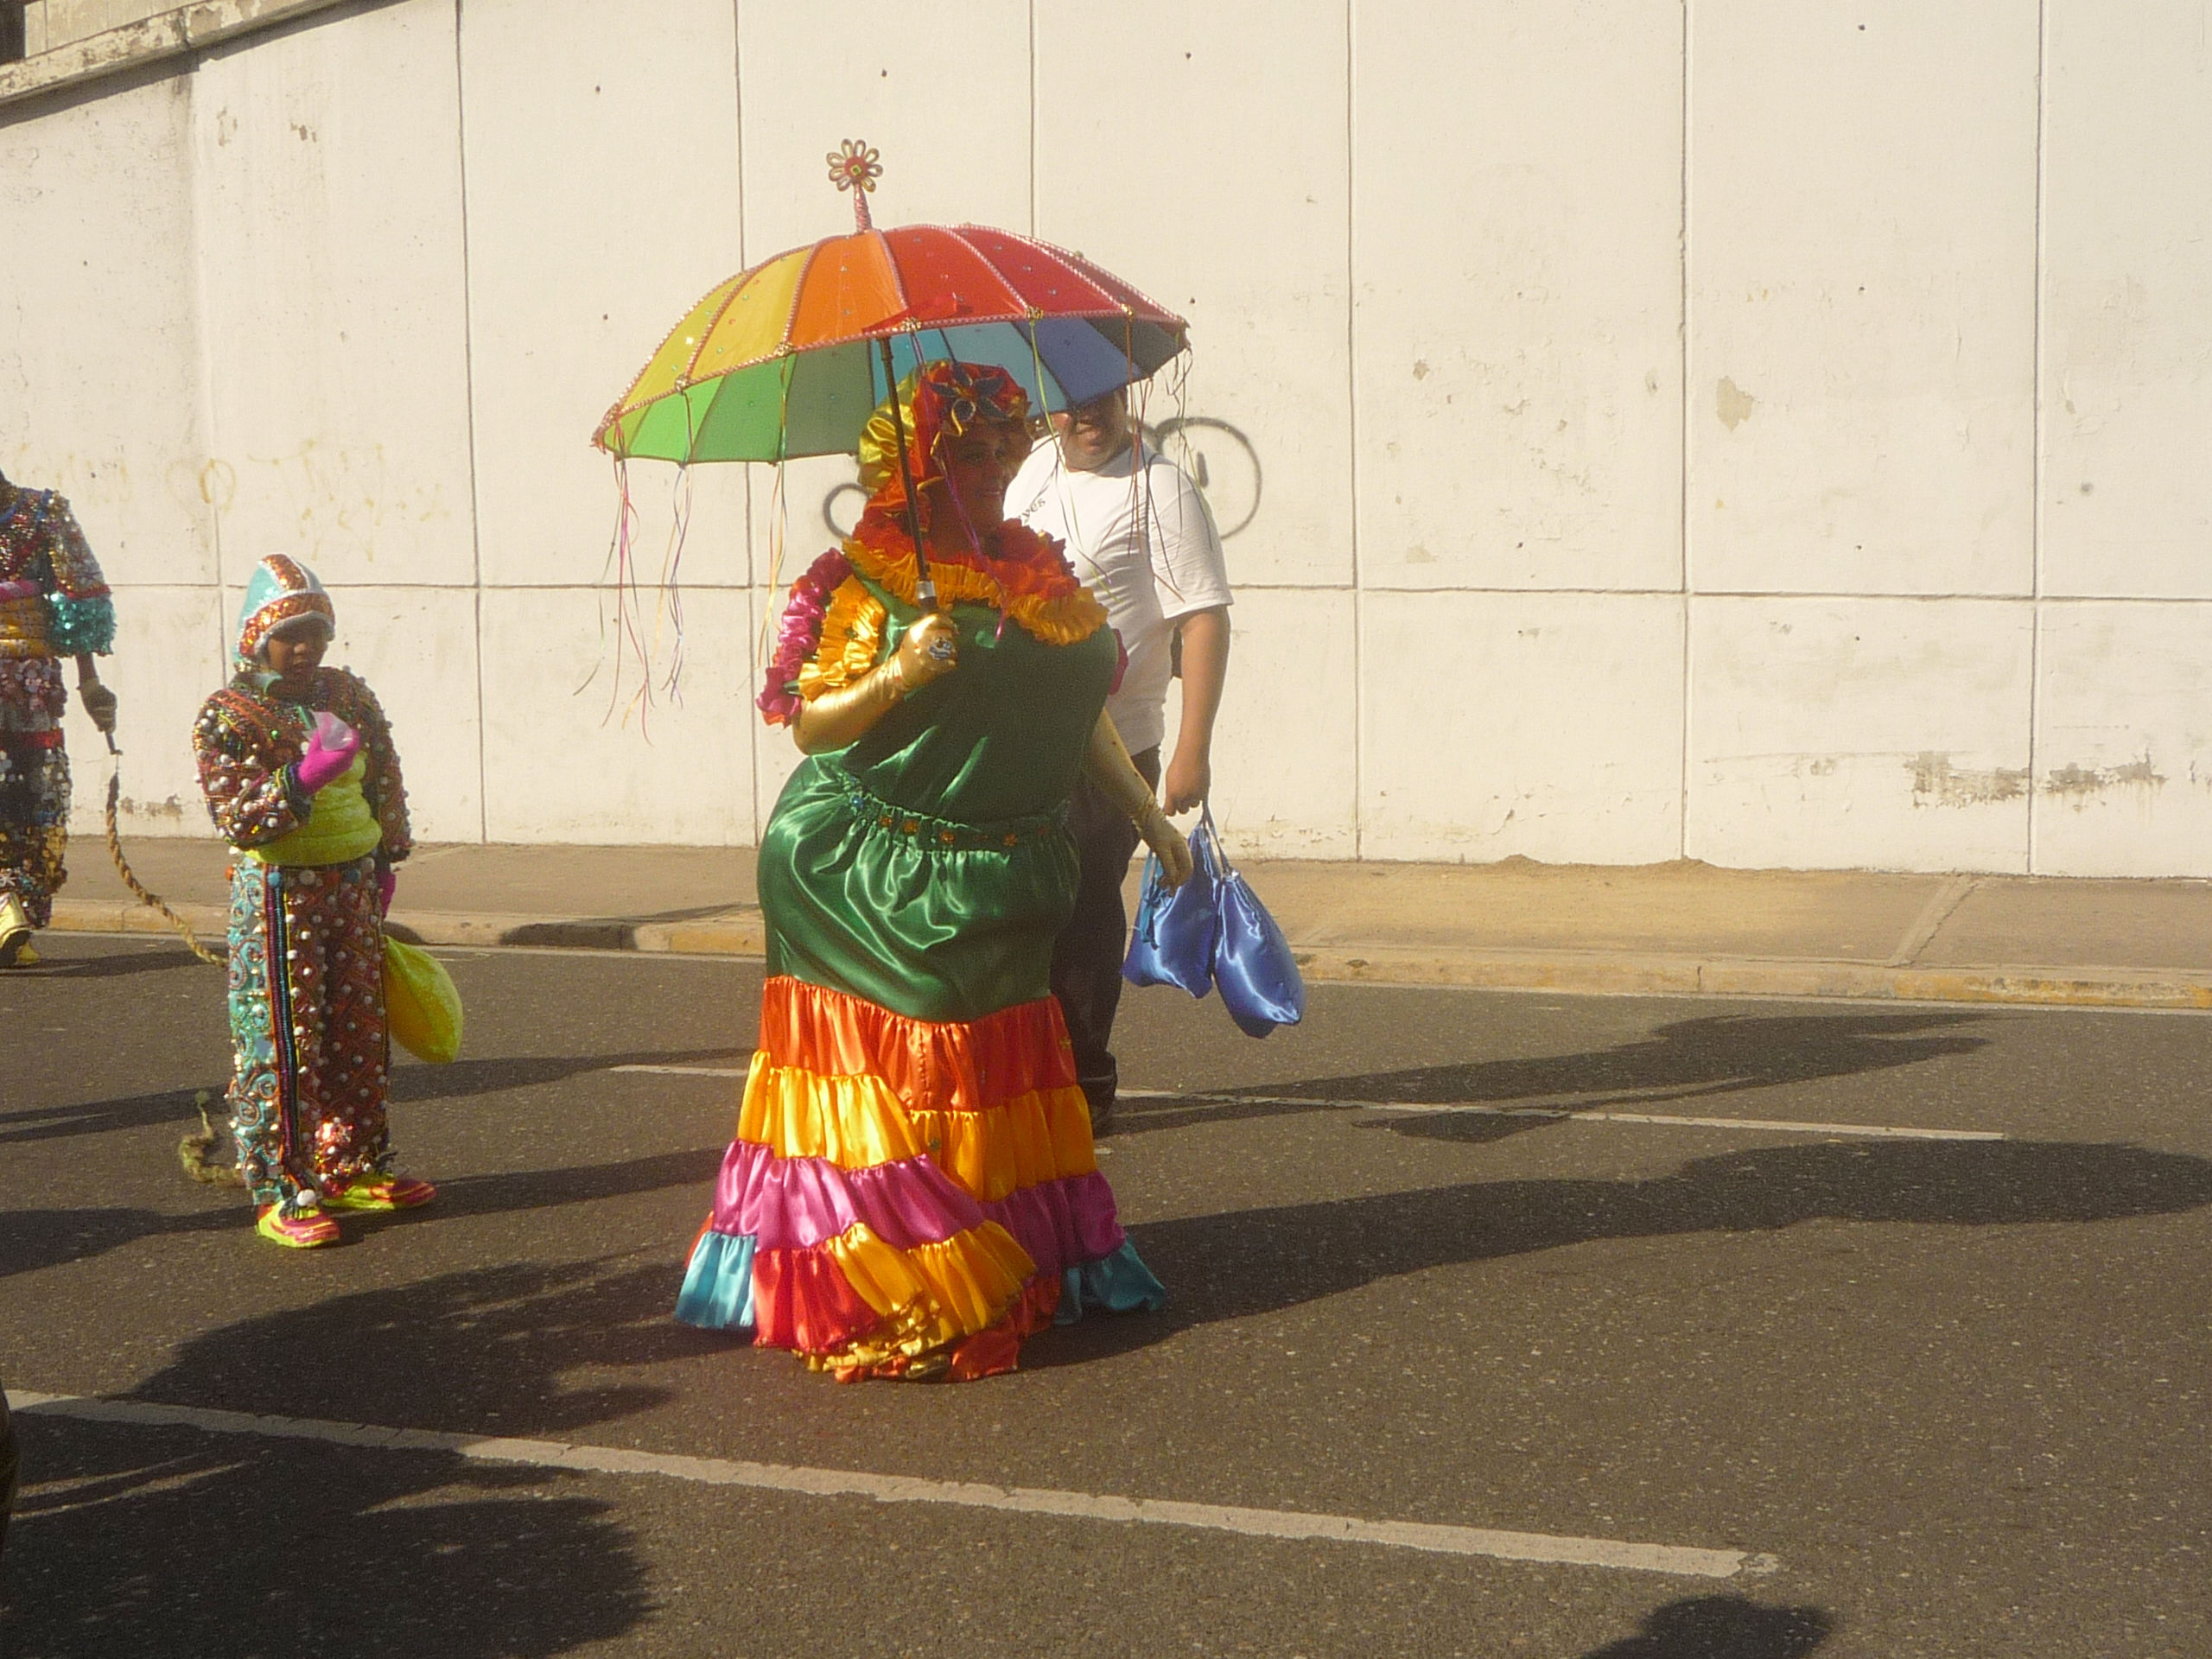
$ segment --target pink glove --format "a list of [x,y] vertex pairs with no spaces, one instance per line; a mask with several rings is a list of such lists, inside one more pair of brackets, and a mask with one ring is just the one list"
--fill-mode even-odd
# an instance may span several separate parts
[[315,727],[302,757],[293,768],[302,789],[310,795],[318,791],[347,771],[359,747],[359,734],[330,712],[317,712]]
[[378,870],[378,883],[380,916],[387,915],[396,891],[396,873],[389,866]]

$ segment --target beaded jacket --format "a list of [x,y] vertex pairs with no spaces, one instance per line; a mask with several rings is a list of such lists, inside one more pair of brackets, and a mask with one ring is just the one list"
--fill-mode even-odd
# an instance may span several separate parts
[[0,512],[0,658],[19,659],[107,652],[112,646],[115,622],[110,590],[65,499],[54,492],[17,488],[14,500]]
[[193,744],[200,782],[217,833],[235,848],[247,849],[271,843],[307,823],[314,800],[302,790],[291,768],[304,755],[316,711],[330,711],[359,734],[365,770],[361,790],[383,832],[378,860],[396,863],[411,851],[411,836],[404,785],[388,720],[367,683],[344,669],[317,668],[311,694],[299,703],[260,690],[255,675],[242,673],[206,701],[193,728]]

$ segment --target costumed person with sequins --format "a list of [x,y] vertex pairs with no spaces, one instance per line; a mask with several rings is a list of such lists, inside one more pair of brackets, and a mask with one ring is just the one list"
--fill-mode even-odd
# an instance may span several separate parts
[[387,720],[368,685],[349,671],[320,665],[334,629],[334,607],[316,577],[290,557],[264,558],[248,581],[232,683],[205,702],[192,734],[200,779],[216,830],[232,847],[228,1001],[235,1069],[229,1093],[240,1171],[255,1206],[258,1234],[298,1249],[334,1243],[340,1233],[329,1210],[386,1211],[419,1207],[435,1196],[430,1183],[394,1172],[385,1113],[390,1051],[385,1001],[383,919],[411,842],[400,767]]
[[[1078,868],[1065,817],[1077,778],[1090,776],[1135,820],[1179,882],[1190,856],[1102,712],[1120,659],[1103,609],[1075,577],[1058,544],[1002,517],[1005,488],[1029,449],[1026,394],[1003,370],[934,361],[908,378],[868,422],[859,451],[867,507],[843,549],[825,555],[791,588],[760,707],[805,753],[766,824],[757,862],[768,951],[760,1034],[736,1128],[677,1302],[677,1318],[705,1327],[744,1331],[846,1381],[880,1376],[964,1380],[1014,1369],[1023,1339],[1091,1306],[1120,1312],[1159,1306],[1165,1293],[1123,1235],[1093,1143],[1063,1017],[1048,984],[1054,942],[1073,906]],[[908,516],[908,477],[938,605],[927,605]]]
[[116,696],[99,680],[93,658],[111,649],[116,623],[109,589],[66,500],[59,493],[16,486],[0,474],[0,969],[35,964],[32,934],[49,923],[54,894],[64,883],[71,779],[61,723],[67,701],[60,659],[74,657],[82,704],[102,733],[114,732]]

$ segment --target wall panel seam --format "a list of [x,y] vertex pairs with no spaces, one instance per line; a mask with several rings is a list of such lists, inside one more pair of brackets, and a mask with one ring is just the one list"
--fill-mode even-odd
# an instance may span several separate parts
[[1345,234],[1348,483],[1351,495],[1349,524],[1351,561],[1351,669],[1353,690],[1352,753],[1352,854],[1355,862],[1363,856],[1364,845],[1363,731],[1370,705],[1363,664],[1362,554],[1360,531],[1358,307],[1357,246],[1357,0],[1346,0],[1344,14],[1346,230]]
[[454,0],[456,143],[461,270],[461,317],[463,338],[463,385],[471,507],[473,634],[479,792],[480,842],[488,842],[488,780],[484,671],[483,576],[481,556],[481,490],[477,451],[477,409],[474,374],[474,289],[469,218],[469,173],[467,134],[467,87],[463,53],[463,0]]
[[1692,740],[1694,681],[1692,650],[1693,607],[1689,498],[1692,390],[1691,371],[1691,78],[1692,0],[1683,0],[1680,17],[1681,34],[1680,60],[1680,208],[1678,239],[1680,420],[1678,443],[1678,555],[1681,601],[1680,734],[1681,763],[1678,782],[1678,857],[1689,858],[1692,800]]
[[2027,721],[2029,792],[2026,831],[2026,870],[2031,874],[2037,872],[2041,819],[2034,783],[2037,768],[2041,712],[2040,658],[2044,563],[2044,510],[2043,462],[2046,426],[2044,389],[2044,323],[2042,302],[2045,269],[2045,155],[2049,85],[2049,0],[2038,0],[2037,13],[2037,41],[2034,134],[2034,219],[2031,241],[2031,592],[2037,604],[2031,631]]

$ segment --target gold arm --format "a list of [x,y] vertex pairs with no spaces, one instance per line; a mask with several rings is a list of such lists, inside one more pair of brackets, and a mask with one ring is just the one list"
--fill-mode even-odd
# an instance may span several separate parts
[[907,690],[899,658],[895,655],[849,686],[825,692],[802,704],[791,725],[798,748],[808,754],[844,747],[861,737],[906,695]]
[[1191,876],[1192,864],[1188,843],[1166,816],[1150,786],[1137,770],[1109,716],[1102,711],[1090,735],[1084,760],[1085,774],[1109,800],[1130,818],[1152,851],[1160,858],[1169,887],[1179,887]]

